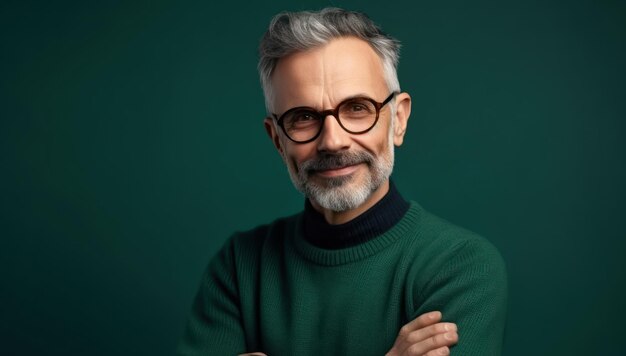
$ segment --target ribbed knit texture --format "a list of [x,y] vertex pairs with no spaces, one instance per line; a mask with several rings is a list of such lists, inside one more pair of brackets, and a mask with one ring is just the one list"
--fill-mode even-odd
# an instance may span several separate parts
[[401,326],[425,312],[436,310],[442,311],[444,320],[457,323],[459,330],[459,344],[452,348],[452,355],[500,355],[506,314],[507,283],[504,264],[497,250],[482,237],[460,228],[423,210],[417,203],[411,202],[410,208],[394,226],[379,236],[352,247],[331,250],[318,247],[307,241],[302,234],[302,213],[247,232],[234,235],[211,261],[201,283],[186,330],[178,350],[178,355],[235,355],[245,352],[262,351],[270,356],[291,355],[383,355],[391,348]]

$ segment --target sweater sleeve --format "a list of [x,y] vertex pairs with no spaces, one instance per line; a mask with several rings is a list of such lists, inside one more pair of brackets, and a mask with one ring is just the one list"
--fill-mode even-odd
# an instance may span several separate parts
[[245,337],[241,322],[238,291],[235,276],[233,251],[231,238],[210,262],[208,267],[202,278],[200,287],[196,295],[184,334],[178,346],[177,355],[235,355],[245,352]]
[[483,356],[500,355],[503,341],[507,306],[507,280],[504,262],[495,247],[481,237],[476,236],[459,242],[445,252],[441,251],[430,262],[427,275],[432,276],[414,285],[414,305],[418,307],[414,313],[413,318],[430,311],[440,310],[444,321],[456,323],[458,327],[459,342],[451,348],[451,355],[461,355],[466,356],[479,355]]

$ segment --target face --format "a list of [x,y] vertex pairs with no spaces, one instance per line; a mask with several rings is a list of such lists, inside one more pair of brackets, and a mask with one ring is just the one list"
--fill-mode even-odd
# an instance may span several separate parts
[[[337,212],[355,209],[363,204],[387,182],[393,168],[394,144],[401,145],[410,107],[408,94],[402,93],[382,108],[377,124],[368,132],[361,134],[351,134],[342,129],[337,120],[332,115],[325,118],[320,136],[311,142],[301,144],[290,141],[273,119],[265,119],[266,129],[286,164],[294,185],[310,199],[313,204]],[[339,38],[324,46],[304,52],[295,53],[279,60],[272,77],[272,82],[274,93],[273,112],[279,116],[291,108],[303,106],[311,107],[320,111],[334,108],[348,97],[365,96],[381,103],[390,93],[384,79],[382,62],[374,50],[364,41],[354,38]]]

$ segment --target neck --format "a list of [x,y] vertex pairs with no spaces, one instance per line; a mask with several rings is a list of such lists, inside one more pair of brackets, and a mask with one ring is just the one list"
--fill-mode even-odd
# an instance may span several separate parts
[[378,189],[374,191],[366,201],[355,209],[338,212],[327,209],[322,207],[314,201],[310,201],[314,209],[318,212],[323,215],[327,223],[333,225],[343,224],[352,220],[359,216],[368,210],[383,198],[389,190],[389,179],[387,179]]

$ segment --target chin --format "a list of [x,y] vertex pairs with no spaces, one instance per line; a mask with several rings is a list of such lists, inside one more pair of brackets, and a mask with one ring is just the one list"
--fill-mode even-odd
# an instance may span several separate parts
[[362,205],[371,195],[374,190],[370,180],[356,182],[354,175],[346,175],[346,176],[327,178],[324,179],[325,184],[322,186],[312,182],[308,182],[305,186],[304,190],[307,197],[322,207],[329,210],[337,212],[352,210]]

